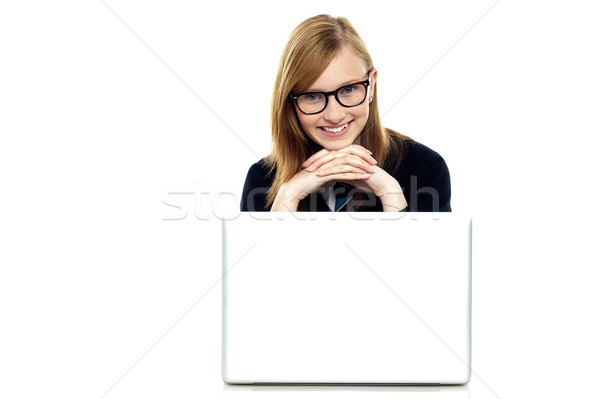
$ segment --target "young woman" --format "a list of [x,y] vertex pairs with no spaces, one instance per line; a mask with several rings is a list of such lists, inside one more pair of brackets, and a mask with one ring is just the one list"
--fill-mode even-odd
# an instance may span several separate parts
[[383,127],[378,112],[376,83],[377,71],[363,41],[348,20],[342,17],[334,18],[328,15],[319,15],[303,21],[291,34],[281,57],[272,97],[271,118],[273,147],[271,154],[251,166],[245,182],[241,203],[241,211],[450,211],[450,176],[445,161],[438,153],[404,135]]

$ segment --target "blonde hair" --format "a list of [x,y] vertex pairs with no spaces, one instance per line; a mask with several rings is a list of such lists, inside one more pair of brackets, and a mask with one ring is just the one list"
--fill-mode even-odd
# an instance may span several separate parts
[[[351,50],[363,60],[368,71],[373,68],[373,63],[365,45],[357,32],[348,20],[343,17],[334,18],[329,15],[317,15],[304,21],[293,30],[282,53],[272,95],[271,110],[272,152],[266,157],[266,163],[271,173],[276,170],[273,182],[267,195],[267,207],[271,206],[281,186],[302,169],[301,164],[314,153],[320,149],[303,131],[293,105],[289,99],[290,93],[305,91],[320,76],[344,45],[349,46]],[[399,162],[402,152],[402,145],[407,137],[383,127],[378,111],[377,100],[377,89],[375,85],[373,99],[369,106],[369,115],[360,137],[361,145],[370,150],[379,165],[383,165],[387,157],[393,153]]]

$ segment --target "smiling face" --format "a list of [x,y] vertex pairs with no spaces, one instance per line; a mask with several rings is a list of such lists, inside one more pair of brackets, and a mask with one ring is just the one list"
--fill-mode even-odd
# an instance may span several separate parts
[[[296,106],[296,112],[303,130],[312,140],[327,150],[338,150],[354,143],[358,143],[358,138],[366,123],[369,113],[369,100],[373,94],[378,71],[373,68],[371,73],[366,100],[361,104],[354,107],[344,107],[337,101],[333,95],[329,97],[327,106],[322,112],[312,115],[303,114]],[[348,84],[364,81],[368,78],[368,71],[363,60],[359,57],[347,46],[343,46],[336,56],[319,77],[306,91],[316,91],[329,92]]]

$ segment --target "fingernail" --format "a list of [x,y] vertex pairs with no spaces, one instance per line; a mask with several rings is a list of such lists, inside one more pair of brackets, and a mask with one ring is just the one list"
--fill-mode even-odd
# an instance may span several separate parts
[[311,165],[306,169],[309,171],[313,171],[314,167],[315,166]]

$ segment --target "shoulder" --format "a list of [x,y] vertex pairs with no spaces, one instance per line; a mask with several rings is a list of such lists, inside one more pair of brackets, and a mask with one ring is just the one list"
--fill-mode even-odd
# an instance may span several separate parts
[[268,211],[267,202],[267,194],[274,180],[275,170],[271,171],[267,163],[266,158],[264,158],[250,166],[246,178],[243,189],[240,207],[241,211]]
[[403,189],[411,210],[428,212],[435,211],[451,211],[450,201],[451,195],[451,186],[449,170],[443,157],[437,152],[425,145],[413,140],[406,140],[397,170],[393,174]]
[[401,162],[401,166],[422,169],[426,170],[433,166],[433,165],[445,162],[440,154],[427,146],[414,140],[405,140]]
[[394,142],[392,146],[393,150],[386,160],[383,167],[387,172],[393,175],[401,174],[400,175],[408,174],[420,176],[433,169],[433,171],[440,168],[447,168],[444,160],[440,154],[429,147],[408,137],[402,139],[394,137]]
[[247,174],[246,181],[249,181],[259,183],[268,183],[269,186],[272,182],[275,174],[275,170],[270,171],[265,157],[260,160],[252,165],[250,167]]

